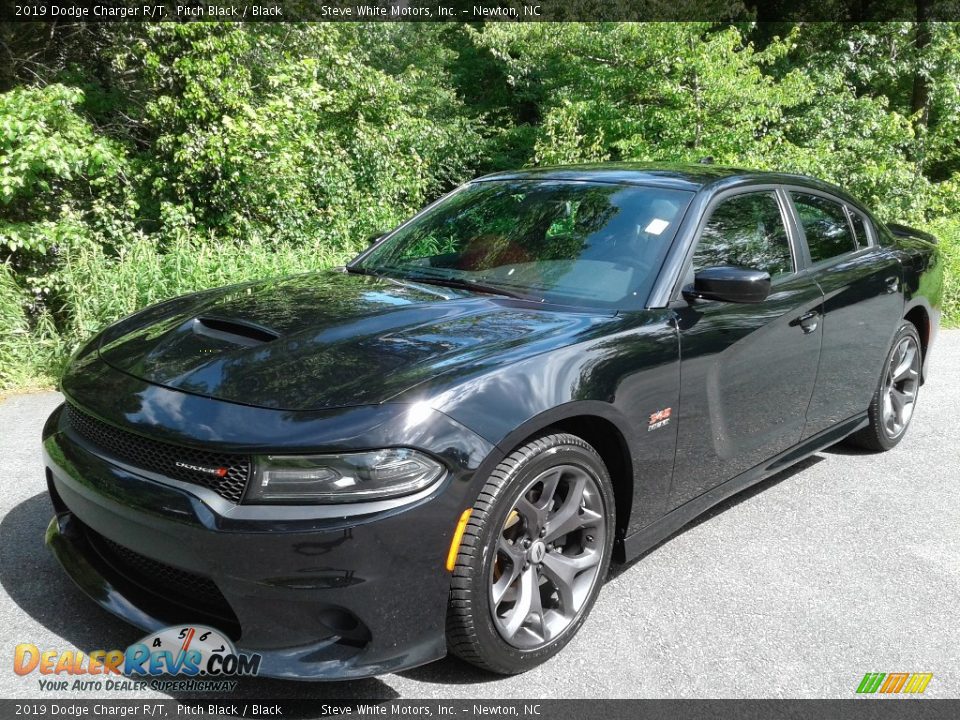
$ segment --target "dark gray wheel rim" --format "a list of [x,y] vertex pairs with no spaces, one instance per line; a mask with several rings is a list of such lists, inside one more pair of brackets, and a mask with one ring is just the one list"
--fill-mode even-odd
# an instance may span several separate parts
[[899,437],[905,430],[913,414],[919,385],[920,367],[920,353],[916,340],[912,337],[905,337],[899,341],[892,354],[885,373],[882,408],[882,424],[887,435],[892,439]]
[[592,473],[576,465],[560,465],[543,472],[527,485],[516,501],[497,537],[494,561],[491,565],[489,598],[494,624],[501,637],[512,646],[523,649],[535,649],[553,641],[578,619],[599,577],[607,530],[598,481]]

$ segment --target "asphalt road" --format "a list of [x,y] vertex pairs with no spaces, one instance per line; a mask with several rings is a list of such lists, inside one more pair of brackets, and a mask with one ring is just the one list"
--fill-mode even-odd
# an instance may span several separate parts
[[[828,450],[729,501],[628,567],[616,569],[579,636],[556,659],[523,676],[498,679],[451,658],[401,674],[348,683],[315,684],[260,680],[243,681],[235,697],[381,698],[767,697],[851,697],[865,672],[933,672],[926,696],[960,698],[960,372],[960,331],[942,333],[909,435],[893,452],[873,455],[837,448]],[[21,641],[59,650],[124,648],[143,634],[94,606],[72,585],[45,550],[41,537],[52,514],[38,457],[39,434],[45,417],[60,401],[55,392],[10,397],[0,407],[0,698],[40,697],[36,675],[21,678],[10,671],[14,646]]]

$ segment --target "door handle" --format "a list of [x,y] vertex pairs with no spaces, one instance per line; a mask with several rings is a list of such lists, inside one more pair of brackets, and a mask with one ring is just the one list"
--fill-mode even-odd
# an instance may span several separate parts
[[886,291],[889,295],[897,292],[899,288],[899,278],[895,276],[892,276],[885,279]]
[[804,334],[809,334],[815,331],[818,326],[820,314],[818,311],[814,310],[806,313],[797,318],[791,325],[799,325],[801,328]]

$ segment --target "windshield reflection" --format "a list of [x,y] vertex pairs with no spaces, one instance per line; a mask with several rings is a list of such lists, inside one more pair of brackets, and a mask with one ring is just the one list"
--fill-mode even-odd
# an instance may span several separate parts
[[512,180],[476,182],[438,204],[385,240],[350,270],[521,298],[600,308],[616,307],[632,296],[646,297],[693,193],[658,187],[585,182]]

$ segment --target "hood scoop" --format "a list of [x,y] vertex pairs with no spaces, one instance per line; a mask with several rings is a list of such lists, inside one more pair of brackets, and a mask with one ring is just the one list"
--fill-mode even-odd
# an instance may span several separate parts
[[257,346],[274,341],[278,338],[279,334],[267,328],[245,321],[212,317],[197,317],[192,322],[192,331],[199,336],[247,347]]

